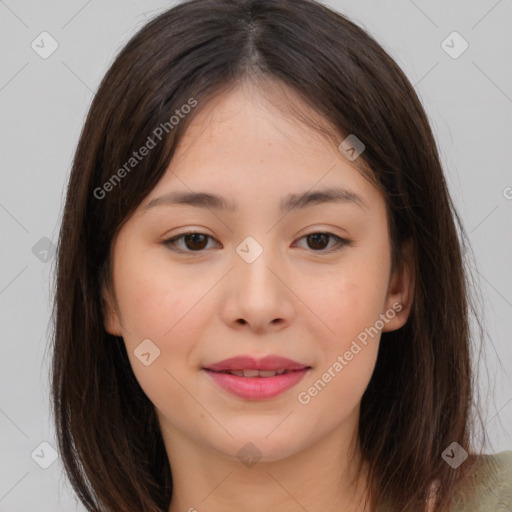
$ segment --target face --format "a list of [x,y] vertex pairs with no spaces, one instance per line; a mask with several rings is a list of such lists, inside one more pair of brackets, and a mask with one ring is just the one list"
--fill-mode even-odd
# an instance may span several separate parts
[[[360,401],[374,370],[381,332],[401,328],[407,318],[412,287],[410,267],[391,275],[391,251],[384,198],[338,149],[312,129],[283,114],[251,88],[238,87],[203,108],[190,125],[165,175],[119,232],[113,246],[113,290],[116,301],[111,300],[105,318],[106,331],[123,337],[135,376],[156,409],[167,448],[179,439],[232,459],[248,441],[255,445],[265,460],[277,460],[300,452],[329,436],[353,434],[357,428]],[[209,370],[214,364],[238,356],[246,356],[252,360],[227,365],[231,370],[260,369],[271,373],[221,374]],[[170,193],[206,193],[224,198],[222,209],[219,201],[173,202]],[[337,197],[297,200],[301,195],[329,189],[338,191]],[[268,359],[268,367],[258,361],[267,356],[284,357],[296,364]],[[287,369],[286,374],[273,376],[272,370]],[[294,97],[290,90],[282,102]]]

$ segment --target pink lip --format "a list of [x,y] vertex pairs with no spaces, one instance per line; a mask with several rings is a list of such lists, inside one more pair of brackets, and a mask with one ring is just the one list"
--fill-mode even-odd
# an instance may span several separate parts
[[[253,400],[269,399],[275,397],[296,385],[307,373],[310,367],[289,359],[278,356],[267,356],[262,359],[257,360],[249,356],[239,356],[216,363],[203,368],[206,372],[220,387],[234,395],[244,399]],[[243,370],[245,369],[260,370],[265,371],[283,369],[291,372],[271,377],[241,377],[226,373],[217,373],[228,370]]]
[[272,377],[240,377],[235,375],[224,373],[217,373],[213,371],[205,369],[206,373],[221,387],[227,391],[239,397],[250,400],[257,400],[273,398],[294,386],[302,379],[309,370],[307,367],[303,369],[290,372]]

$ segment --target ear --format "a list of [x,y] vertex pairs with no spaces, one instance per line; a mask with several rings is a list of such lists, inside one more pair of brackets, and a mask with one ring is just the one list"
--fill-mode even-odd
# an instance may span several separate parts
[[386,301],[386,311],[393,311],[394,315],[385,325],[382,331],[385,332],[397,330],[405,324],[409,316],[411,310],[414,297],[415,273],[415,268],[414,245],[411,238],[402,244],[401,257],[393,274],[390,279]]
[[113,298],[108,287],[105,285],[103,285],[102,290],[102,302],[103,306],[104,326],[106,331],[111,334],[115,336],[122,336],[121,324],[116,304],[116,302]]

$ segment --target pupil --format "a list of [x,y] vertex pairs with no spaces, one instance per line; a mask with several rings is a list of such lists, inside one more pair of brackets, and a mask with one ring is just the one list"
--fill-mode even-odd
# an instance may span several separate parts
[[[205,242],[206,238],[205,235],[198,233],[194,233],[196,234],[191,234],[186,236],[186,242],[187,248],[192,249],[203,249],[205,245],[204,240]],[[203,237],[203,243],[199,240]],[[192,241],[192,247],[190,243],[190,241],[191,239]],[[195,245],[197,242],[199,246]]]
[[[308,243],[312,249],[317,249],[321,248],[320,249],[324,248],[322,243],[320,240],[320,246],[322,247],[314,247],[315,243],[317,243],[320,236],[321,237],[322,237],[324,241],[328,238],[328,235],[323,233],[315,233],[317,234],[309,235],[308,238]],[[312,239],[313,241],[313,246],[309,243]]]

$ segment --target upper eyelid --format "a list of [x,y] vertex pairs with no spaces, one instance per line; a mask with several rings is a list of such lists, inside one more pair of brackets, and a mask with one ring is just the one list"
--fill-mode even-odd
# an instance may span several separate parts
[[175,235],[174,235],[165,239],[164,242],[167,242],[176,240],[188,235],[192,235],[196,234],[205,235],[206,237],[216,241],[216,242],[220,243],[216,238],[211,235],[209,235],[206,233],[199,231],[188,231]]

